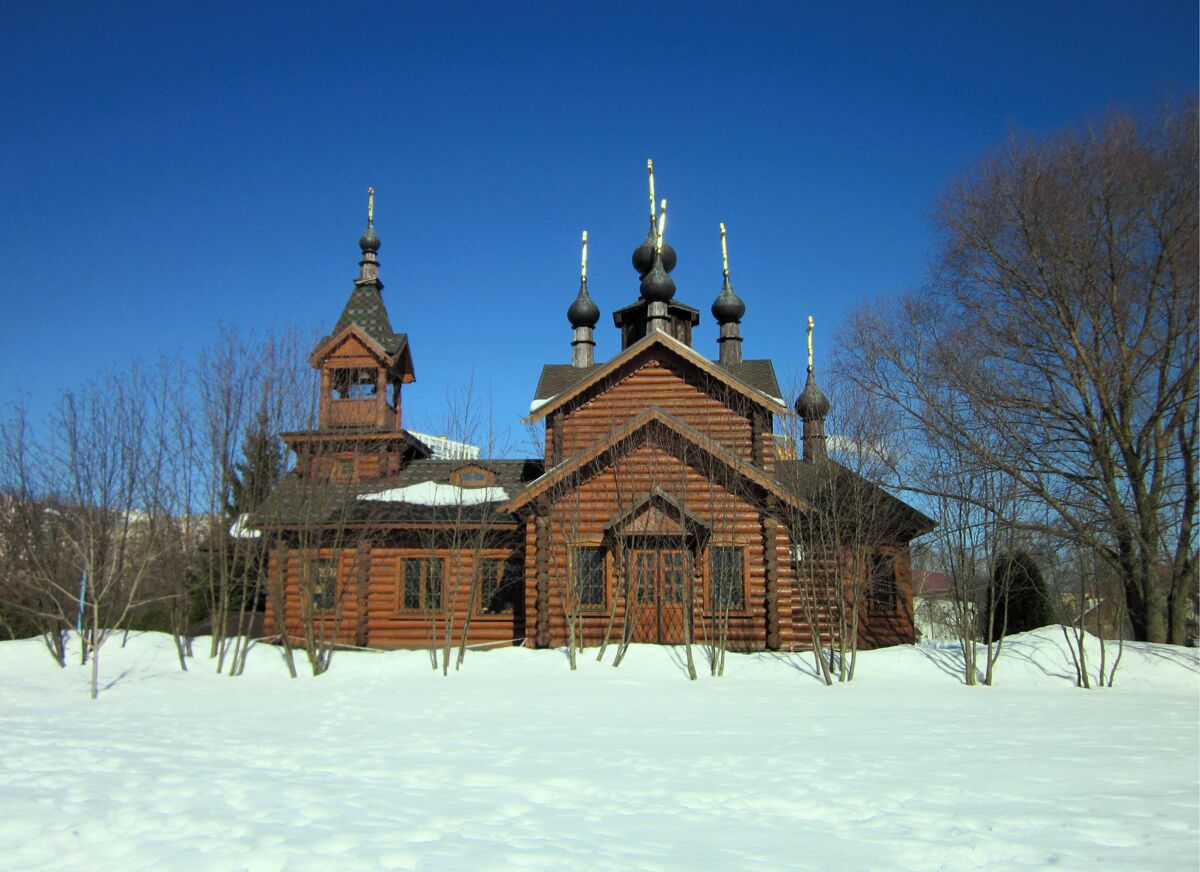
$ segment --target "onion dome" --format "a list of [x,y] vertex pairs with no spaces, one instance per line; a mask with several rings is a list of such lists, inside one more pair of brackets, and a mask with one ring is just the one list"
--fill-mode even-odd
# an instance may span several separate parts
[[744,315],[746,310],[745,304],[732,288],[728,275],[726,274],[721,292],[712,304],[711,311],[718,324],[735,323],[739,322]]
[[[676,285],[667,273],[661,256],[656,254],[651,268],[644,276],[640,284],[640,293],[641,297],[651,302],[667,302],[675,295]],[[663,254],[665,254],[667,246],[663,245]]]
[[795,404],[795,409],[802,420],[807,421],[824,418],[830,410],[831,406],[830,402],[816,384],[812,367],[809,366],[806,384]]
[[567,311],[568,320],[573,328],[585,327],[594,328],[598,322],[600,315],[599,309],[588,293],[586,280],[581,282],[578,295]]
[[[656,228],[652,225],[646,238],[634,251],[632,257],[633,266],[641,277],[645,277],[653,267],[656,253],[657,237]],[[664,240],[662,247],[661,254],[663,269],[668,273],[674,269],[677,262],[677,256],[675,250]]]
[[360,238],[359,242],[360,248],[364,253],[371,252],[377,252],[380,246],[380,240],[376,233],[372,222],[369,222],[366,229]]

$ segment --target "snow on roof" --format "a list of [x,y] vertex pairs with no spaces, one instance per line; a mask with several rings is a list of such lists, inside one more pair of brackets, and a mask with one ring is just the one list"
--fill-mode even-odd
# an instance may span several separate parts
[[542,406],[551,401],[555,397],[549,397],[541,399],[536,399],[531,402],[529,411],[532,413]]
[[248,514],[240,514],[229,528],[229,535],[234,538],[245,539],[252,539],[261,537],[261,531],[251,528],[248,524]]
[[402,503],[427,506],[469,506],[506,501],[509,493],[502,487],[483,487],[465,488],[450,484],[430,481],[420,483],[379,492],[360,495],[358,499],[386,502]]

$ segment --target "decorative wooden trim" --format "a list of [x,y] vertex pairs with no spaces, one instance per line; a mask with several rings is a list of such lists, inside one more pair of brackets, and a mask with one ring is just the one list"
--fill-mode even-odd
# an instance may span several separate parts
[[[478,463],[468,462],[453,470],[449,476],[450,483],[460,487],[467,488],[485,487],[494,484],[497,479],[496,472]],[[474,477],[475,472],[481,474],[482,478],[476,481]],[[468,481],[464,480],[466,474],[472,474],[472,480]]]
[[356,645],[360,647],[366,647],[369,643],[369,610],[368,606],[371,553],[371,544],[365,537],[359,540],[356,552],[357,572],[357,585],[356,596],[357,618],[355,631]]
[[546,515],[540,515],[535,519],[536,541],[536,617],[535,645],[540,648],[550,647],[549,573],[549,561],[551,542],[550,520]]
[[777,544],[778,520],[765,514],[762,518],[763,560],[764,564],[767,648],[771,650],[778,650],[781,644],[779,597],[779,574]]

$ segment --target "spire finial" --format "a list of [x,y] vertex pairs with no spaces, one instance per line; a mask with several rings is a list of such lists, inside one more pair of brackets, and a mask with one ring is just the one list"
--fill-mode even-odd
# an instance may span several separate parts
[[664,197],[661,202],[660,215],[657,228],[657,239],[656,250],[658,254],[662,253],[667,213],[667,201]]
[[656,223],[656,219],[655,204],[656,203],[654,177],[652,159],[647,159],[647,166],[649,181],[650,222],[653,227]]
[[587,252],[588,234],[586,229],[582,231],[582,245],[581,268],[581,281],[586,283],[587,279]]
[[809,373],[813,370],[813,340],[814,318],[810,315],[807,319],[807,364]]
[[368,187],[368,224],[373,223],[374,201],[374,191],[373,187]]
[[723,222],[719,224],[720,230],[722,254],[723,268],[723,274],[726,279],[729,275],[728,255],[727,253],[726,234],[726,229]]

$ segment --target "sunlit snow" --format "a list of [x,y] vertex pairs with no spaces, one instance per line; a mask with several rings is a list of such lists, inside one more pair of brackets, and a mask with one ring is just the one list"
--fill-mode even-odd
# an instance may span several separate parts
[[361,495],[358,499],[432,506],[472,506],[487,503],[500,502],[509,499],[505,489],[498,487],[486,487],[464,488],[446,483],[427,481],[412,485]]
[[[963,686],[954,648],[903,647],[860,654],[856,681],[829,689],[816,679],[808,653],[729,654],[725,677],[712,679],[699,649],[700,681],[686,680],[682,649],[635,645],[618,670],[586,650],[572,673],[562,651],[514,648],[468,653],[462,672],[432,672],[427,652],[337,652],[330,673],[312,679],[299,652],[300,679],[289,679],[277,648],[258,643],[239,679],[215,674],[206,639],[197,639],[189,673],[180,672],[171,638],[157,634],[114,635],[101,651],[99,699],[90,701],[76,643],[66,670],[53,665],[39,639],[0,643],[0,868],[19,870],[322,870],[431,869],[641,870],[1183,870],[1199,866],[1197,652],[1168,646],[1127,645],[1114,689],[1075,689],[1071,656],[1057,627],[1009,639],[994,688]],[[1099,645],[1088,649],[1094,672]]]

